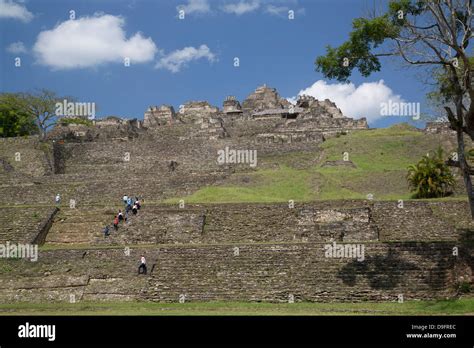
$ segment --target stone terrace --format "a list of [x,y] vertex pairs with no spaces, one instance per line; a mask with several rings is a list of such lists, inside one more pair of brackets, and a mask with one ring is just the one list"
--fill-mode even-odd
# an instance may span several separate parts
[[[74,295],[76,300],[142,300],[178,302],[181,295],[187,301],[202,301],[219,300],[287,302],[291,294],[298,301],[395,301],[401,293],[405,299],[430,299],[453,295],[451,284],[455,259],[452,254],[453,243],[425,243],[365,244],[365,259],[363,263],[353,259],[336,259],[325,257],[324,245],[319,243],[254,244],[233,245],[171,246],[156,246],[148,248],[130,248],[129,257],[123,248],[98,250],[64,250],[44,251],[40,253],[38,262],[15,260],[2,261],[2,267],[5,271],[0,275],[0,302],[23,301],[70,301],[70,295]],[[142,253],[148,258],[149,276],[137,276],[137,261]]]
[[104,225],[111,223],[111,219],[121,206],[72,209],[64,208],[55,216],[53,225],[46,239],[47,244],[66,246],[70,244],[96,245],[171,244],[206,244],[272,242],[327,242],[334,240],[339,242],[362,241],[455,241],[459,239],[461,232],[455,228],[454,223],[443,217],[458,214],[467,214],[466,203],[431,203],[405,202],[404,208],[398,208],[396,202],[330,201],[328,202],[298,203],[291,209],[285,204],[187,204],[184,209],[168,205],[145,205],[137,216],[130,215],[129,223],[120,227],[119,231],[105,239],[101,231]]
[[[258,87],[241,105],[235,98],[228,98],[224,112],[206,102],[189,102],[176,114],[171,106],[151,107],[146,115],[147,122],[111,118],[96,121],[94,125],[56,126],[45,143],[35,138],[0,139],[0,201],[1,209],[0,242],[43,243],[37,263],[19,259],[0,259],[0,302],[23,301],[70,301],[72,294],[78,300],[140,300],[173,302],[183,298],[187,301],[229,300],[287,302],[294,297],[295,301],[395,301],[401,293],[405,299],[431,299],[457,296],[456,287],[461,279],[472,280],[472,232],[464,218],[469,215],[466,202],[405,202],[403,209],[397,207],[397,202],[353,201],[296,202],[291,210],[286,204],[186,204],[182,209],[175,205],[156,204],[168,198],[186,196],[203,187],[221,184],[234,174],[254,171],[250,166],[217,163],[217,152],[228,147],[232,149],[257,150],[259,159],[280,154],[312,153],[318,158],[320,144],[329,137],[368,127],[365,119],[354,120],[344,116],[334,103],[301,96],[295,109],[271,87]],[[144,199],[143,209],[109,237],[104,239],[101,228],[111,223],[120,206],[120,198],[125,194],[138,195]],[[364,259],[326,257],[324,248],[334,242],[343,245],[355,244],[366,249]],[[140,254],[147,256],[149,276],[136,275]],[[62,203],[59,210],[51,206],[57,193],[61,193]],[[76,202],[76,208],[68,208],[71,198]],[[459,256],[453,255],[453,247],[459,248]]]
[[[73,294],[76,300],[141,300],[174,302],[184,295],[186,301],[228,300],[286,302],[291,295],[298,301],[395,301],[400,293],[407,299],[428,299],[450,297],[456,294],[454,285],[461,277],[470,277],[473,250],[462,239],[462,233],[447,216],[467,210],[466,203],[424,203],[406,202],[402,210],[394,202],[335,201],[298,204],[292,209],[283,204],[254,204],[188,205],[183,209],[161,205],[144,205],[137,216],[132,216],[127,227],[121,224],[118,232],[105,239],[100,230],[118,208],[114,206],[86,210],[62,208],[55,217],[46,239],[45,250],[41,251],[38,262],[5,259],[0,262],[3,271],[0,275],[1,301],[68,301]],[[333,241],[345,245],[350,242],[365,246],[364,261],[348,258],[334,258],[325,256],[325,246]],[[141,254],[146,254],[150,276],[137,276],[137,263]],[[459,247],[460,256],[453,256],[453,246]],[[393,218],[384,218],[393,213]]]

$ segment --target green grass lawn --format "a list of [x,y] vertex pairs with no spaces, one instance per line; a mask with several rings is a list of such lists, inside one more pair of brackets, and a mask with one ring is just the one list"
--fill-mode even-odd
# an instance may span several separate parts
[[[263,157],[259,159],[259,170],[248,173],[233,174],[230,184],[202,188],[188,197],[177,197],[167,200],[168,203],[175,203],[181,198],[190,203],[273,202],[347,199],[366,199],[368,194],[372,194],[375,200],[409,200],[411,196],[406,179],[407,167],[418,162],[422,156],[440,146],[444,148],[446,154],[453,152],[455,148],[455,140],[443,135],[428,135],[410,126],[402,124],[388,128],[356,131],[329,139],[313,152],[304,152]],[[321,166],[327,161],[342,160],[345,152],[349,155],[349,160],[355,164],[356,169],[344,166],[328,167]],[[462,191],[461,194],[447,199],[465,199]]]
[[248,315],[252,316],[287,315],[415,315],[474,315],[474,297],[455,300],[429,301],[407,301],[403,303],[391,302],[376,303],[372,302],[356,303],[311,303],[305,302],[292,304],[227,302],[197,302],[180,304],[174,303],[126,302],[101,303],[95,302],[82,302],[74,304],[64,303],[52,303],[32,304],[28,303],[0,304],[0,315],[186,315]]

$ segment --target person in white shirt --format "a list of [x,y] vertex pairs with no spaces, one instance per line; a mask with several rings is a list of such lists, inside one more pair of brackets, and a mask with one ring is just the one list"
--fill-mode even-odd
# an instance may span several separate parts
[[55,200],[56,204],[60,204],[61,198],[60,199],[60,194],[58,193],[55,198]]
[[[143,254],[142,256],[141,254],[140,265],[138,269],[138,274],[147,274],[146,260]],[[143,269],[143,272],[141,272],[141,269]]]

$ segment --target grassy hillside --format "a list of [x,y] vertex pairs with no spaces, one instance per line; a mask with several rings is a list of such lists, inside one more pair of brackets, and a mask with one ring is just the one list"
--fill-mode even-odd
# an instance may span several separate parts
[[[406,124],[399,124],[389,128],[357,131],[328,140],[313,152],[308,152],[259,158],[258,170],[250,173],[239,173],[232,176],[228,183],[218,187],[205,187],[188,197],[178,197],[168,201],[173,203],[182,198],[189,202],[279,202],[291,200],[300,201],[338,199],[364,199],[371,193],[375,199],[394,200],[411,198],[406,179],[407,167],[417,162],[424,155],[440,146],[448,153],[455,151],[456,145],[454,138],[443,135],[428,135]],[[345,152],[356,167],[340,166],[323,166],[326,161],[342,160]],[[447,199],[465,199],[461,181],[455,195]]]

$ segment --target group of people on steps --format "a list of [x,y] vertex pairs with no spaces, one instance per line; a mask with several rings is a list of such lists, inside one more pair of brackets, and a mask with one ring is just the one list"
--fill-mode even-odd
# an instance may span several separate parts
[[[118,212],[114,217],[113,222],[113,227],[115,231],[118,231],[120,221],[121,222],[127,223],[129,212],[131,211],[133,215],[137,215],[141,207],[141,203],[140,199],[136,196],[133,198],[132,196],[124,195],[122,199],[124,206],[124,213],[120,208]],[[109,225],[106,225],[103,230],[104,234],[104,237],[108,237],[110,234],[110,229]]]
[[[127,223],[128,217],[129,212],[131,211],[133,215],[137,215],[141,207],[140,199],[136,195],[134,199],[132,196],[124,195],[122,199],[124,205],[125,215],[120,208],[118,214],[114,216],[113,225],[114,231],[118,231],[118,227],[120,222]],[[145,256],[142,253],[139,263],[138,274],[142,274],[147,275],[147,269]],[[103,230],[105,238],[110,235],[110,230],[109,225],[106,225]]]

